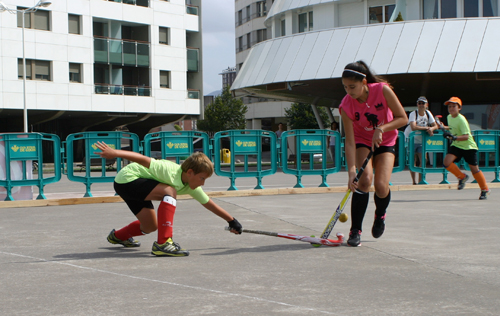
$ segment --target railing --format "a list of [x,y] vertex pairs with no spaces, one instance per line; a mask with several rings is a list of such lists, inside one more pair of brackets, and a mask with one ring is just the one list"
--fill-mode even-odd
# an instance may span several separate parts
[[199,99],[199,92],[200,94],[199,90],[194,90],[188,89],[188,95],[187,93],[188,99]]
[[94,59],[96,63],[117,64],[124,66],[145,67],[149,67],[149,58],[150,44],[146,42],[135,41],[116,39],[106,38],[95,36],[94,39]]
[[120,85],[107,84],[102,83],[95,83],[95,93],[98,94],[119,95],[136,96],[151,96],[151,87],[145,86]]
[[199,8],[197,6],[187,5],[186,6],[186,13],[192,15],[198,15],[198,12]]

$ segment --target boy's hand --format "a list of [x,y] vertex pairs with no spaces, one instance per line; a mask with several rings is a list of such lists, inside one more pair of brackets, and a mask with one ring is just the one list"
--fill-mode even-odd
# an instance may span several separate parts
[[104,158],[108,159],[117,157],[116,152],[117,151],[109,147],[106,143],[99,141],[95,144],[97,148],[101,150],[100,152],[94,152],[94,154],[96,154]]
[[450,132],[446,131],[444,131],[443,134],[444,137],[450,140],[455,141],[457,138],[457,136],[452,135]]
[[232,221],[228,221],[229,227],[231,232],[235,233],[236,234],[241,234],[242,230],[242,226],[233,216],[233,220]]

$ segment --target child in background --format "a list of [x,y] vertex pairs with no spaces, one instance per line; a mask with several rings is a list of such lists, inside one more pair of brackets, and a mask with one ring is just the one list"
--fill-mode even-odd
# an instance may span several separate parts
[[457,97],[452,97],[444,103],[448,108],[449,114],[447,118],[448,126],[443,126],[451,132],[444,132],[444,137],[452,141],[447,154],[444,159],[444,166],[448,171],[456,176],[458,180],[458,190],[462,190],[470,176],[463,173],[454,162],[458,162],[462,157],[468,164],[471,172],[478,184],[481,190],[479,198],[481,200],[487,199],[490,192],[483,173],[478,167],[477,152],[478,148],[472,136],[468,121],[460,112],[462,105],[462,101]]
[[[158,239],[153,243],[152,254],[158,256],[189,256],[189,251],[181,248],[179,244],[172,241],[173,229],[173,220],[176,209],[176,195],[189,194],[211,212],[227,221],[232,233],[241,234],[242,225],[226,211],[210,199],[204,192],[201,187],[213,173],[213,164],[206,155],[200,152],[194,153],[183,162],[182,166],[167,160],[157,160],[135,152],[113,149],[103,142],[97,142],[96,146],[102,151],[95,153],[104,158],[123,158],[133,162],[119,171],[114,182],[114,190],[121,196],[138,220],[116,231],[113,229],[108,236],[107,241],[113,244],[120,244],[126,247],[139,247],[141,242],[135,241],[133,237],[144,235],[158,230]],[[156,214],[151,200],[161,201]]]

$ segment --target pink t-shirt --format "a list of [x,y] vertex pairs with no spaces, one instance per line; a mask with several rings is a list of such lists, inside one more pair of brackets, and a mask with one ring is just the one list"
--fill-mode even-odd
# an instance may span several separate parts
[[[388,83],[368,83],[369,94],[367,100],[364,104],[359,102],[348,95],[344,97],[339,107],[339,111],[345,111],[346,115],[353,121],[353,126],[355,142],[357,144],[363,144],[371,147],[375,127],[383,125],[393,120],[393,113],[389,108],[383,93],[383,87]],[[390,131],[384,132],[381,146],[394,146],[399,132],[396,130]]]

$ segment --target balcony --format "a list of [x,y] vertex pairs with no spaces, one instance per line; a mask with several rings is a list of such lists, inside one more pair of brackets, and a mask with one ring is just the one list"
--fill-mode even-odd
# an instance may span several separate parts
[[106,0],[108,1],[122,3],[132,5],[147,7],[149,7],[149,0]]
[[199,72],[199,49],[195,48],[188,48],[187,51],[187,68],[188,72]]
[[117,85],[101,83],[95,83],[95,93],[98,94],[116,95],[137,96],[151,96],[151,87],[141,86]]
[[187,5],[186,6],[186,13],[192,15],[198,15],[198,12],[199,8],[197,6]]
[[143,67],[149,67],[149,56],[150,44],[145,42],[133,41],[129,41],[117,39],[104,38],[95,36],[94,39],[94,60],[96,63],[115,64],[126,66]]

